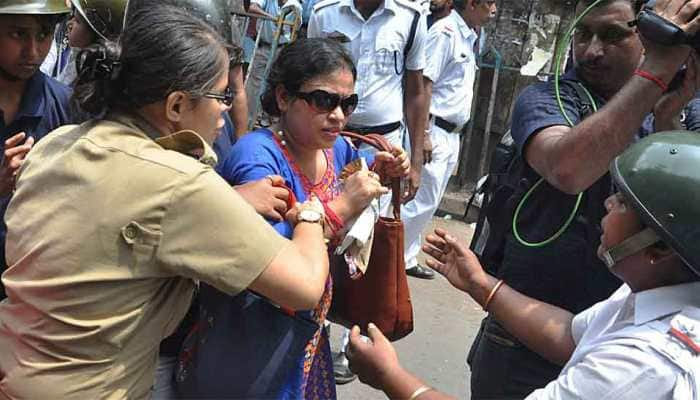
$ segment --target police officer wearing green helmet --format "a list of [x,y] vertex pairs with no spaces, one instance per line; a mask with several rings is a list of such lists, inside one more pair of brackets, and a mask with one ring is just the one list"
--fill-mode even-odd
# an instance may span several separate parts
[[[25,156],[35,142],[57,127],[71,122],[71,114],[69,104],[70,92],[68,88],[42,73],[39,68],[49,51],[56,23],[70,11],[62,0],[0,0],[0,148],[4,153],[0,167],[0,217],[3,215],[14,185],[14,176]],[[5,259],[5,239],[6,229],[4,222],[0,222],[0,273],[6,268]],[[0,284],[0,299],[5,297],[4,290]]]
[[77,12],[77,14],[89,27],[95,35],[104,40],[115,40],[121,33],[124,27],[125,15],[128,3],[128,0],[70,0],[73,6]]
[[[700,400],[700,224],[700,135],[686,131],[673,131],[652,135],[636,143],[612,161],[610,171],[618,192],[605,200],[606,213],[601,224],[603,230],[598,255],[624,284],[607,299],[575,315],[565,310],[523,295],[484,271],[475,254],[442,229],[429,236],[423,250],[432,257],[427,263],[447,278],[453,286],[467,293],[519,340],[545,358],[564,367],[558,378],[527,396],[529,400],[541,399]],[[371,344],[361,342],[357,327],[351,337],[350,364],[363,381],[386,392],[392,398],[424,398],[443,399],[448,397],[423,384],[419,379],[401,368],[391,345],[376,328],[370,328]]]
[[128,0],[69,0],[73,10],[66,33],[69,50],[61,56],[68,60],[65,64],[57,66],[56,79],[69,86],[75,81],[77,75],[76,64],[76,58],[79,51],[99,41],[116,40],[122,32],[125,21],[125,16]]

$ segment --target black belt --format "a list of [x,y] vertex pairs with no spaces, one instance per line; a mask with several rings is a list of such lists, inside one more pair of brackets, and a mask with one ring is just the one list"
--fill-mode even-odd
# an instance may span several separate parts
[[348,131],[363,135],[372,133],[377,134],[386,134],[394,131],[400,128],[401,125],[400,122],[395,122],[393,123],[385,124],[383,125],[362,127],[352,126],[347,126],[346,129]]
[[450,133],[455,132],[461,130],[461,126],[458,125],[450,122],[440,117],[434,115],[434,119],[435,125],[446,131]]

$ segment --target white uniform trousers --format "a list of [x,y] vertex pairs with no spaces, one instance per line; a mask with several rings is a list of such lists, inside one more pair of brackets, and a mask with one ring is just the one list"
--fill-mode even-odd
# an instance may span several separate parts
[[[404,131],[403,127],[396,130],[383,135],[382,135],[390,144],[399,148],[402,148],[403,137],[404,135]],[[389,193],[380,197],[379,201],[380,205],[380,215],[383,216],[389,217],[391,212],[391,193]],[[359,148],[360,153],[361,157],[363,153],[367,151],[372,151],[375,149],[366,144],[362,144]]]
[[252,114],[255,106],[259,99],[262,93],[260,93],[261,88],[264,87],[266,79],[265,72],[266,67],[271,55],[271,46],[260,44],[255,53],[255,57],[250,64],[251,72],[245,85],[249,114],[249,120],[254,122],[257,117],[261,112],[261,106],[257,109],[255,115]]
[[421,248],[422,233],[437,209],[447,187],[450,178],[459,159],[460,145],[460,134],[447,132],[441,128],[435,125],[431,128],[430,137],[433,148],[431,162],[423,166],[420,185],[415,198],[402,208],[402,218],[405,230],[404,237],[405,264],[407,269],[417,265],[417,257]]

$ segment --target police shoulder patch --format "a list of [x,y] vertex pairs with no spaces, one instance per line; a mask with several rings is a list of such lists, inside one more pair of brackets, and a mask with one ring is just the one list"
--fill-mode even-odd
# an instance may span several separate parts
[[441,27],[441,32],[445,34],[450,37],[454,34],[454,31],[450,25],[446,24]]
[[700,355],[700,322],[682,314],[680,314],[672,319],[670,328],[668,334],[689,351],[696,356]]

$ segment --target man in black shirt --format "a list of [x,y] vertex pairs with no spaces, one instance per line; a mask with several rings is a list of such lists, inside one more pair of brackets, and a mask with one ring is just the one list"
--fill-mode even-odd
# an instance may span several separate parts
[[[517,236],[511,232],[507,235],[503,261],[497,273],[508,285],[529,296],[576,313],[609,296],[621,284],[596,256],[601,234],[599,222],[605,213],[602,201],[614,192],[607,168],[610,162],[638,137],[673,127],[678,114],[693,96],[697,87],[696,71],[690,48],[682,46],[664,47],[645,41],[644,46],[636,29],[627,24],[634,19],[640,5],[633,0],[608,0],[601,3],[582,19],[576,30],[573,46],[575,67],[561,79],[580,83],[588,90],[599,110],[583,120],[582,104],[590,102],[580,96],[573,84],[561,84],[561,106],[557,103],[553,82],[535,84],[525,89],[516,102],[512,119],[512,135],[526,164],[525,179],[530,187],[543,180],[524,202],[516,222]],[[520,399],[558,376],[561,367],[545,360],[526,348],[494,321],[487,318],[470,352],[472,396],[476,399]],[[699,6],[680,0],[657,1],[657,10],[665,10],[665,16],[682,28],[695,29],[692,17]],[[692,66],[680,88],[668,91],[666,86],[685,62]],[[595,1],[581,0],[575,9],[578,16]],[[641,126],[651,111],[655,120],[644,130]],[[562,227],[563,234],[550,241]],[[571,223],[566,222],[573,213]]]

